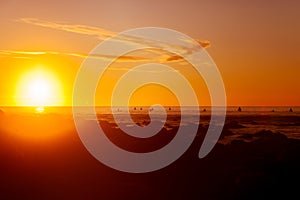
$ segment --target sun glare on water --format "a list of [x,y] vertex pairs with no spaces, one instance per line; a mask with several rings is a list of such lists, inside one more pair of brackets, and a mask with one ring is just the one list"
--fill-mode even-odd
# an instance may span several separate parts
[[18,106],[37,106],[36,112],[43,112],[44,109],[43,106],[59,106],[63,104],[63,97],[62,86],[56,76],[52,73],[48,71],[44,70],[40,70],[36,71],[32,71],[25,74],[21,77],[17,86],[15,99]]
[[36,107],[35,109],[36,113],[43,113],[45,109],[44,107],[40,106],[41,107]]

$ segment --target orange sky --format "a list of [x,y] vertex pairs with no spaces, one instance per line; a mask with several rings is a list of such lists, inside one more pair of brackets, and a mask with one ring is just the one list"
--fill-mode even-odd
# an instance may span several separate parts
[[[64,95],[64,102],[60,105],[71,105],[73,83],[80,65],[86,55],[101,41],[113,33],[136,27],[155,26],[174,29],[202,41],[207,39],[212,44],[206,49],[210,54],[217,65],[223,77],[227,94],[228,105],[286,105],[291,106],[300,105],[300,82],[298,77],[300,73],[300,24],[299,1],[247,1],[243,0],[215,1],[185,1],[167,0],[162,2],[137,0],[125,1],[118,0],[76,1],[19,1],[0,1],[0,24],[1,28],[0,47],[0,105],[19,105],[16,101],[16,88],[23,75],[37,69],[44,69],[52,72],[60,82]],[[151,98],[142,99],[142,89],[140,94],[136,93],[133,98],[139,99],[138,104],[153,103]],[[106,74],[108,79],[112,79],[120,73],[112,70]],[[165,96],[169,98],[171,104],[176,102],[170,93],[166,91]],[[201,84],[197,89],[206,94],[205,88]],[[204,97],[202,104],[209,104],[209,99]],[[106,92],[99,89],[97,95],[102,95]],[[109,100],[99,100],[99,105]],[[162,93],[160,101],[166,101]],[[186,72],[186,76],[191,76],[192,72]],[[122,64],[129,65],[130,61]],[[163,93],[164,88],[158,90]],[[171,64],[179,68],[175,63]]]

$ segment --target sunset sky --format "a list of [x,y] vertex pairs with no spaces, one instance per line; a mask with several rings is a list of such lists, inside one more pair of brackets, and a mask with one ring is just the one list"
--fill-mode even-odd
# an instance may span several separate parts
[[[220,0],[212,1],[190,0],[180,1],[174,0],[156,1],[134,0],[125,1],[119,0],[54,1],[21,0],[0,0],[0,24],[1,28],[0,47],[0,105],[4,106],[19,105],[39,105],[38,97],[47,105],[71,105],[73,85],[76,75],[81,63],[91,50],[100,42],[114,34],[131,28],[144,27],[161,27],[173,29],[188,35],[198,41],[210,43],[210,45],[203,45],[218,66],[223,78],[227,94],[228,105],[282,105],[293,106],[300,105],[300,55],[300,11],[300,2],[296,0],[284,1],[260,1],[232,0],[226,1]],[[152,103],[151,98],[143,101],[144,96],[137,93],[134,98],[141,104]],[[42,96],[41,91],[32,84],[42,85],[49,92],[43,96],[35,97],[38,92]],[[107,79],[112,80],[121,73],[116,70],[112,70],[107,73]],[[125,66],[132,64],[133,60],[125,59],[120,63]],[[175,101],[170,93],[166,92],[166,96],[172,105]],[[99,90],[97,94],[103,94],[107,91]],[[99,101],[98,105],[104,105],[106,101]],[[179,68],[175,61],[170,65]],[[209,104],[209,100],[204,100],[202,104]],[[186,71],[186,76],[190,76],[192,72]],[[147,87],[150,91],[156,88]]]

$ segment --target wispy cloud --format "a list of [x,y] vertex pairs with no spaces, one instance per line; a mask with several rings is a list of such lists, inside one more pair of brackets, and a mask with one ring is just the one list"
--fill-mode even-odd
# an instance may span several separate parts
[[[53,55],[69,56],[81,58],[85,59],[86,58],[104,59],[111,60],[116,58],[116,57],[112,55],[90,54],[80,53],[70,52],[66,52],[46,51],[27,51],[7,50],[0,50],[0,55],[5,56],[16,58],[30,59],[34,57],[34,56]],[[140,62],[147,61],[155,61],[159,60],[161,62],[170,62],[178,59],[177,56],[163,55],[162,56],[153,58],[149,57],[135,56],[125,55],[117,57],[116,62],[133,62],[142,61]],[[174,57],[174,59],[171,58]]]
[[[33,56],[50,55],[57,55],[70,56],[82,58],[87,58],[87,57],[91,58],[106,59],[112,60],[111,59],[115,58],[114,56],[110,55],[90,54],[79,53],[69,52],[65,52],[45,51],[27,51],[7,50],[0,50],[0,55],[13,57],[14,58],[29,58]],[[150,59],[142,57],[134,56],[120,56],[117,61],[120,62],[146,61]]]
[[24,51],[8,50],[0,50],[0,54],[5,55],[44,55],[48,52],[38,51]]
[[89,35],[93,35],[99,37],[99,39],[104,40],[116,34],[116,33],[96,27],[89,26],[83,25],[74,25],[64,24],[46,21],[34,18],[22,18],[17,21],[23,22],[34,25],[44,27],[60,30],[76,33]]
[[[142,44],[151,47],[151,48],[144,50],[149,52],[150,56],[146,54],[142,54],[142,56],[132,56],[126,55],[118,57],[117,62],[126,62],[149,61],[156,61],[165,63],[168,62],[179,62],[184,59],[180,56],[164,51],[164,49],[168,49],[168,47],[176,48],[183,55],[187,55],[193,52],[195,47],[191,46],[184,46],[176,44],[172,44],[163,42],[153,41],[142,38],[131,36],[122,35],[116,39],[122,42],[129,43]],[[83,25],[66,24],[47,21],[42,20],[34,18],[22,18],[17,21],[25,23],[42,27],[50,28],[63,31],[87,35],[94,36],[102,40],[109,38],[117,34],[117,33],[96,27]],[[114,59],[116,55],[89,54],[73,52],[66,52],[44,51],[27,51],[5,50],[0,50],[0,55],[5,56],[10,56],[16,58],[31,58],[32,56],[51,55],[61,55],[77,57],[84,58],[91,57],[89,58],[110,59]],[[197,41],[202,47],[206,47],[210,46],[210,41]]]
[[[81,58],[85,58],[90,57],[88,58],[102,59],[106,59],[110,60],[115,58],[114,56],[106,55],[93,54],[73,53],[67,52],[63,52],[47,51],[49,52],[43,51],[26,51],[6,50],[0,50],[0,55],[7,56],[11,57],[15,59],[33,59],[34,56],[53,55],[60,55],[77,57]],[[115,61],[118,62],[129,62],[146,61],[150,61],[148,60],[150,59],[136,56],[121,56]],[[135,69],[134,70],[134,71],[147,72],[155,73],[168,72],[176,72],[176,70],[149,70],[141,69],[143,70]],[[109,67],[108,70],[113,71],[126,71],[133,70],[132,68],[128,67],[123,67],[119,66],[121,67]]]
[[[60,30],[76,33],[97,36],[99,39],[104,40],[117,34],[116,32],[111,31],[92,26],[81,25],[71,24],[73,25],[46,21],[35,18],[21,18],[17,21],[24,22],[30,24],[39,26],[44,27]],[[203,48],[210,46],[210,42],[206,40],[204,41],[197,40],[197,41]],[[141,42],[140,38],[136,38],[129,36],[127,38],[123,38],[123,39],[134,42]],[[138,39],[140,41],[135,41]]]

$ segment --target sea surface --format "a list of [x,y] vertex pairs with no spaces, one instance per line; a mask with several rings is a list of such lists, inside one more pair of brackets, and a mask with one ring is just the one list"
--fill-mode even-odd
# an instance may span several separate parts
[[[288,137],[300,140],[300,107],[292,107],[293,112],[289,112],[291,107],[285,106],[272,107],[270,106],[243,106],[240,113],[237,106],[230,106],[226,108],[226,121],[225,125],[228,125],[228,129],[237,136],[245,134],[254,133],[263,130],[269,130],[276,133],[282,133]],[[208,126],[210,122],[211,112],[212,108],[203,106],[197,110],[193,106],[179,107],[173,106],[165,107],[165,114],[155,107],[137,106],[135,107],[131,107],[127,110],[125,107],[96,107],[95,110],[97,120],[106,121],[112,124],[116,122],[112,114],[113,113],[121,119],[119,123],[123,123],[127,126],[132,126],[132,122],[129,116],[134,119],[133,121],[139,125],[146,126],[150,121],[149,114],[151,114],[153,120],[163,120],[163,116],[167,113],[168,117],[164,127],[170,130],[178,125],[182,126],[197,125]],[[0,107],[6,117],[47,116],[60,116],[72,120],[72,107],[43,107],[42,112],[35,107]],[[85,120],[94,120],[96,116],[84,107],[80,107],[77,111],[79,117]],[[217,112],[225,109],[222,107],[215,107],[216,115],[218,115],[223,112]],[[182,122],[180,117],[183,110],[186,115]],[[129,109],[130,115],[127,115]],[[200,119],[199,114],[198,110],[200,111]],[[115,128],[119,128],[116,125]]]

